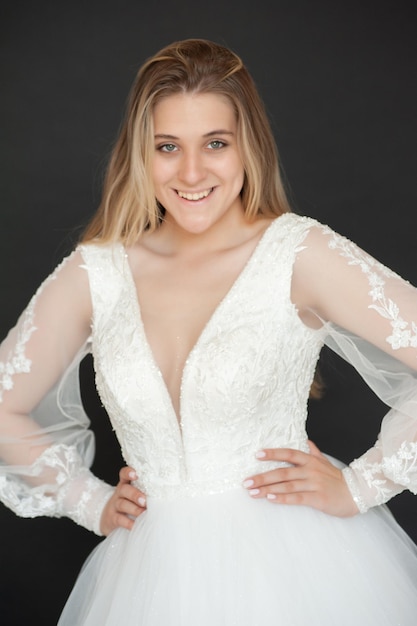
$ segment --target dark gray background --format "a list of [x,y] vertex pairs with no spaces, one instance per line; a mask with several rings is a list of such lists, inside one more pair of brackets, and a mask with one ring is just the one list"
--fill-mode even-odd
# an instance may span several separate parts
[[[103,169],[119,124],[130,84],[140,63],[168,42],[188,37],[206,37],[230,46],[242,56],[263,94],[277,140],[294,210],[321,220],[352,239],[412,282],[417,283],[415,235],[417,95],[416,74],[417,11],[414,1],[252,1],[168,2],[112,1],[17,1],[3,3],[0,12],[1,54],[1,138],[0,277],[1,283],[0,336],[4,335],[43,278],[74,245],[80,231],[98,204]],[[83,561],[98,539],[67,520],[21,520],[2,507],[0,511],[1,529],[0,621],[8,626],[36,623],[46,626],[54,624]],[[326,356],[322,368],[328,388],[323,401],[311,403],[310,436],[326,451],[348,462],[373,443],[384,409],[351,371],[335,358]],[[90,364],[86,362],[82,376],[84,396],[99,443],[95,469],[99,475],[115,483],[121,461],[110,429],[94,393]],[[391,507],[403,527],[417,540],[416,502],[409,493],[392,500]]]

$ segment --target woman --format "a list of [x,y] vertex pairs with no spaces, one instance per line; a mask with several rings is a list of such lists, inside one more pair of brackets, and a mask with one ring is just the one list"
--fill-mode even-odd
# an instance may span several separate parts
[[[416,394],[417,294],[414,288],[327,227],[290,212],[280,178],[275,147],[264,109],[248,72],[234,52],[205,40],[188,40],[170,45],[143,64],[133,85],[125,121],[110,162],[101,205],[78,248],[45,282],[2,347],[1,450],[7,472],[1,483],[2,499],[20,515],[64,515],[106,537],[88,560],[61,617],[60,624],[191,625],[275,623],[289,625],[321,624],[413,625],[417,607],[417,549],[381,504],[405,488],[417,491]],[[327,459],[307,438],[305,427],[307,402],[319,353],[325,342],[351,361],[391,408],[375,446],[345,469]],[[77,366],[87,349],[93,351],[97,388],[117,434],[127,465],[115,490],[90,475],[91,441],[78,393]]]

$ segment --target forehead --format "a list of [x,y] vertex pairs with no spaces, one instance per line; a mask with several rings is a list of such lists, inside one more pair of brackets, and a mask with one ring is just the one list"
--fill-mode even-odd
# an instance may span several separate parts
[[204,134],[213,130],[223,129],[235,132],[236,118],[232,104],[225,96],[213,93],[180,93],[163,98],[155,106],[153,112],[153,118],[155,134],[163,133],[177,135],[181,133],[186,134],[192,131]]

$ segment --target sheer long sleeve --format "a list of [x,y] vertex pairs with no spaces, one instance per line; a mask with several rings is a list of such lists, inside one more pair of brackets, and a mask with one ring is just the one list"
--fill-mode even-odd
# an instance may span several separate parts
[[326,227],[313,223],[299,249],[294,271],[294,291],[305,294],[300,306],[306,305],[309,319],[325,324],[327,332],[326,344],[353,365],[374,391],[390,409],[384,418],[375,445],[343,470],[347,484],[360,511],[364,512],[371,507],[385,502],[406,488],[417,494],[417,290],[355,245]]
[[4,504],[21,516],[32,517],[42,515],[59,517],[66,516],[98,534],[102,510],[114,489],[97,478],[89,470],[94,454],[94,438],[81,402],[78,374],[79,363],[89,350],[91,307],[87,274],[83,266],[80,251],[74,251],[41,286],[0,347],[0,497]]

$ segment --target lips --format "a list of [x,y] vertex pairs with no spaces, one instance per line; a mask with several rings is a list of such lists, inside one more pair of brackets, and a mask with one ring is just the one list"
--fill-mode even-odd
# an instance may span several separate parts
[[190,193],[178,190],[176,190],[178,196],[184,199],[191,201],[195,201],[203,199],[207,197],[212,192],[214,188],[211,188],[206,190],[198,192]]

